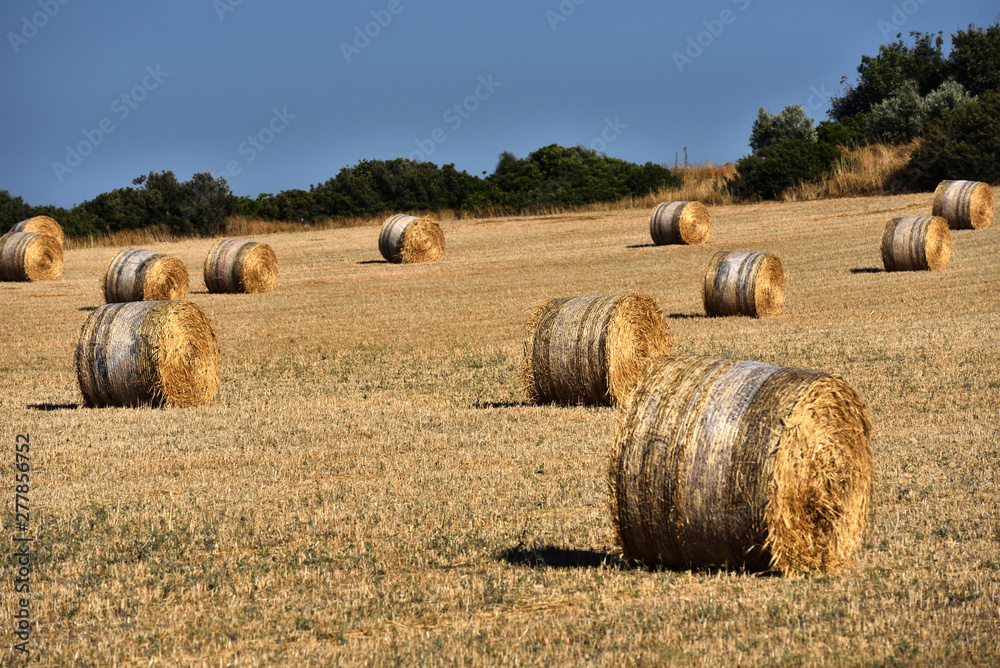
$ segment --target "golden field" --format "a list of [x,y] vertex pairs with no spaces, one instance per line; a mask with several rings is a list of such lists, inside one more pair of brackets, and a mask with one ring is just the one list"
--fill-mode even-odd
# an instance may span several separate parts
[[[713,206],[712,240],[700,247],[652,247],[646,208],[444,222],[448,253],[440,263],[402,266],[384,263],[377,249],[378,227],[321,229],[256,236],[274,248],[281,268],[276,292],[254,295],[208,295],[200,274],[211,239],[149,245],[184,261],[192,278],[192,299],[209,315],[220,344],[222,385],[211,405],[190,409],[83,409],[72,362],[78,331],[91,310],[103,302],[99,279],[117,247],[68,249],[63,279],[46,283],[0,283],[4,336],[0,357],[0,489],[6,501],[0,666],[21,662],[13,632],[14,439],[31,434],[31,664],[47,666],[424,664],[635,665],[996,665],[1000,657],[1000,223],[981,231],[953,231],[952,265],[944,272],[884,273],[879,249],[883,227],[895,215],[930,215],[931,194],[733,206]],[[518,383],[525,323],[534,305],[552,296],[645,292],[660,300],[679,352],[814,368],[841,374],[864,397],[872,423],[875,476],[869,531],[851,570],[834,576],[782,577],[731,572],[650,570],[616,560],[605,471],[618,415],[617,409],[527,405]],[[768,320],[704,318],[701,293],[705,265],[716,250],[765,250],[782,258],[788,280],[784,313]]]

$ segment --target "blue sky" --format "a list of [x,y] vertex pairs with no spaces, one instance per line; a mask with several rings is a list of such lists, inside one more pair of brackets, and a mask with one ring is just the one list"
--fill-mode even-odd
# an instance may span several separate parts
[[153,171],[171,170],[183,181],[196,172],[226,173],[235,194],[251,196],[321,183],[362,159],[409,157],[454,165],[475,175],[492,171],[502,150],[522,157],[547,144],[584,145],[633,162],[670,163],[687,148],[690,161],[730,162],[747,153],[750,129],[760,106],[776,112],[788,104],[799,103],[821,121],[843,74],[853,78],[862,54],[872,54],[898,32],[954,30],[996,22],[1000,9],[995,1],[935,0],[814,2],[727,0],[697,3],[593,0],[515,0],[459,3],[430,0],[301,1],[278,4],[257,0],[179,0],[175,2],[8,0],[0,11],[3,104],[0,108],[0,187],[34,205],[71,206]]

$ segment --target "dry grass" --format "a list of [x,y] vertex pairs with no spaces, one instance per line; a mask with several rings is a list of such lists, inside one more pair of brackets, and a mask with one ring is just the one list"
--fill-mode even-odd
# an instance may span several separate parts
[[[701,247],[653,247],[648,236],[649,209],[444,223],[450,252],[443,262],[401,266],[381,262],[370,227],[261,236],[282,259],[282,279],[273,293],[212,296],[196,283],[190,296],[208,315],[220,343],[222,384],[213,403],[195,409],[80,409],[72,362],[77,333],[89,310],[103,302],[97,278],[107,263],[107,249],[68,250],[64,277],[58,282],[0,284],[0,304],[9,323],[0,357],[0,441],[11,464],[16,433],[32,434],[33,663],[40,666],[421,664],[800,665],[992,664],[1000,654],[1000,358],[1000,228],[955,233],[952,263],[944,272],[884,273],[878,243],[886,221],[895,216],[927,214],[932,196],[924,195],[714,208],[712,241]],[[757,577],[728,572],[648,571],[616,563],[605,472],[618,414],[614,409],[527,406],[518,388],[522,328],[533,305],[554,294],[617,294],[628,290],[652,294],[669,316],[677,352],[818,369],[839,374],[865,398],[873,426],[874,483],[869,531],[854,565],[838,577]],[[719,249],[778,253],[789,277],[784,312],[769,320],[701,318],[702,279],[707,259]],[[4,550],[0,664],[12,665],[13,554]],[[205,241],[150,245],[199,268]],[[0,472],[8,505],[14,492],[10,465]]]
[[786,190],[782,195],[782,200],[790,202],[849,197],[860,197],[886,195],[892,192],[893,184],[915,151],[919,148],[921,140],[917,139],[910,143],[896,146],[884,145],[871,145],[852,150],[841,148],[842,154],[831,175],[817,184],[804,183]]

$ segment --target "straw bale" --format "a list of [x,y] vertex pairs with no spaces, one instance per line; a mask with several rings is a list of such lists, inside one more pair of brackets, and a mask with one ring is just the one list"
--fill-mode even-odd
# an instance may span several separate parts
[[410,263],[438,261],[443,258],[445,250],[445,239],[443,231],[435,220],[402,214],[397,214],[386,220],[380,232],[379,241],[379,250],[386,260],[393,263]]
[[986,229],[992,224],[994,213],[994,199],[992,190],[987,183],[962,180],[946,180],[941,182],[935,190],[932,211],[933,216],[944,217],[951,229]]
[[210,293],[249,293],[268,292],[274,289],[278,276],[278,263],[275,253],[268,244],[238,239],[218,239],[208,252],[204,265],[204,281]]
[[139,301],[156,301],[186,299],[189,291],[189,276],[185,266],[179,259],[149,250],[130,248],[121,251],[112,258],[102,278],[102,288],[107,303]]
[[706,270],[703,295],[705,311],[710,316],[724,316],[739,315],[762,318],[779,315],[783,307],[785,292],[785,275],[781,261],[777,256],[765,253],[720,251],[711,258]]
[[668,354],[673,346],[668,327],[658,303],[650,296],[631,293],[625,295],[558,298],[547,301],[536,307],[527,324],[522,382],[529,400],[535,403],[555,402],[564,404],[619,405],[632,389],[644,366],[651,357]]
[[936,217],[897,217],[888,222],[884,230],[881,248],[885,271],[945,270],[949,265],[952,249],[952,244],[948,224],[944,218]]
[[655,245],[678,244],[698,245],[708,241],[711,230],[711,216],[706,206],[696,201],[663,202],[654,211],[650,219],[650,233]]
[[874,469],[869,444],[871,428],[861,397],[840,377],[813,370],[777,367],[750,361],[735,361],[675,355],[653,361],[637,386],[620,421],[608,471],[613,521],[621,553],[626,559],[675,568],[722,566],[758,571],[799,572],[842,570],[849,564],[866,530]]
[[192,406],[207,404],[214,397],[219,385],[219,353],[215,334],[206,316],[195,303],[183,300],[169,301],[148,301],[106,304],[92,312],[82,327],[75,353],[75,369],[85,405],[90,407],[163,405]]
[[54,280],[60,278],[63,272],[63,253],[61,245],[56,237],[35,232],[15,232],[11,231],[0,237],[0,281],[37,281]]
[[61,246],[64,244],[64,233],[61,227],[56,220],[48,216],[37,216],[21,221],[14,226],[11,231],[16,232],[35,232],[49,235],[55,237]]

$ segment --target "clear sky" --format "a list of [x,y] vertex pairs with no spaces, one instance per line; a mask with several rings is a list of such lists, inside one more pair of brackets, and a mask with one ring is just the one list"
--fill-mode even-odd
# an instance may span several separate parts
[[233,193],[252,196],[321,183],[362,159],[407,157],[454,165],[475,175],[492,171],[502,150],[521,157],[547,144],[584,145],[633,162],[671,163],[687,147],[689,161],[730,162],[747,153],[750,129],[760,106],[776,112],[788,104],[801,103],[819,122],[843,75],[853,78],[862,54],[876,54],[879,45],[912,30],[951,33],[970,24],[991,25],[1000,14],[997,0],[848,0],[839,2],[720,0],[702,3],[592,0],[514,0],[460,3],[437,0],[366,0],[358,2],[234,0],[123,1],[6,0],[0,10],[3,103],[0,107],[0,186],[31,203],[70,207],[152,171],[171,170],[183,181],[196,172],[227,173]]

